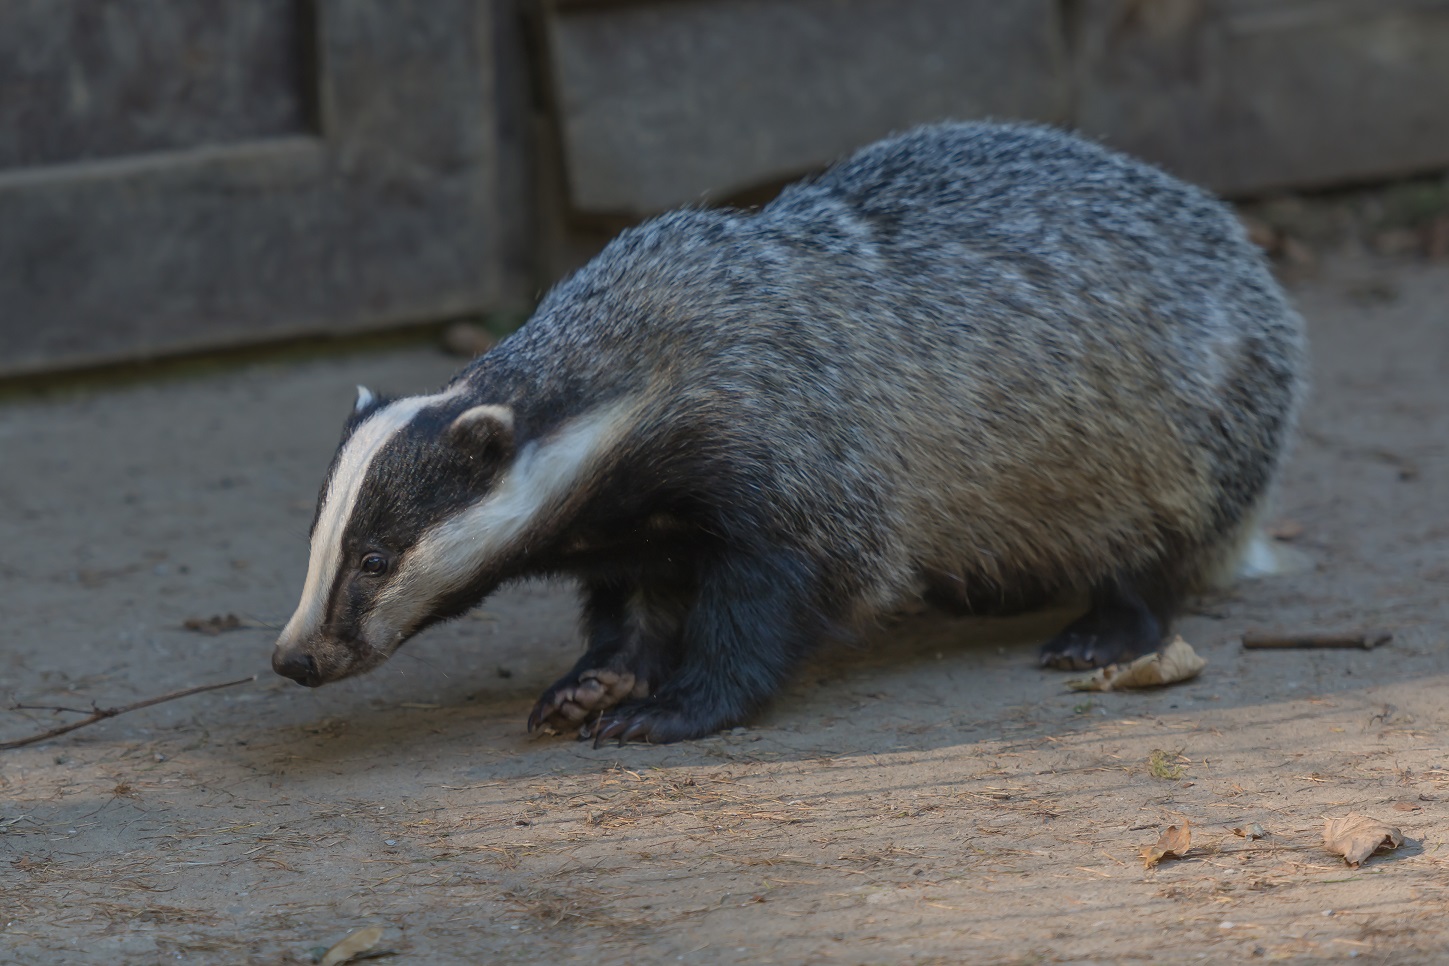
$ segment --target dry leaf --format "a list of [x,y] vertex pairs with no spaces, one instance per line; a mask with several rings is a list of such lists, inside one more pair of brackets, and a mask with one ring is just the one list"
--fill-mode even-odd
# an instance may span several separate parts
[[381,939],[384,931],[382,926],[370,926],[353,932],[327,950],[320,962],[320,966],[341,966],[360,954],[372,949]]
[[241,620],[237,615],[229,613],[225,615],[214,615],[208,618],[189,618],[183,622],[183,628],[210,636],[214,636],[224,632],[241,628],[243,624]]
[[1278,229],[1263,220],[1251,216],[1239,214],[1239,218],[1251,242],[1268,253],[1272,253],[1280,247],[1281,241],[1281,234]]
[[1340,818],[1325,818],[1325,827],[1323,835],[1325,848],[1332,852],[1342,855],[1348,864],[1355,867],[1375,853],[1396,848],[1402,844],[1403,838],[1401,831],[1370,817],[1357,813],[1352,813]]
[[1266,533],[1275,540],[1286,542],[1293,541],[1304,533],[1305,529],[1303,524],[1295,520],[1287,519],[1265,529]]
[[1165,830],[1154,845],[1141,847],[1140,853],[1146,868],[1154,868],[1163,858],[1181,858],[1190,847],[1190,821],[1184,819],[1182,826],[1172,825]]
[[1194,678],[1207,664],[1179,634],[1162,650],[1139,658],[1126,665],[1113,665],[1100,669],[1089,677],[1068,682],[1067,686],[1073,690],[1100,691],[1163,686]]
[[1232,830],[1234,834],[1251,840],[1266,838],[1267,834],[1260,824],[1254,823],[1249,825],[1240,827],[1234,827]]

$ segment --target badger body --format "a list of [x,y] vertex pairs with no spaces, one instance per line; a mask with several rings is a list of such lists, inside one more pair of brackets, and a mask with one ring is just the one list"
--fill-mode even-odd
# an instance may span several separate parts
[[461,613],[510,579],[565,574],[581,584],[586,654],[539,701],[528,723],[608,738],[668,741],[704,734],[746,718],[818,641],[850,635],[918,594],[965,611],[1032,605],[1069,592],[1087,592],[1092,608],[1042,648],[1043,664],[1091,667],[1158,647],[1181,600],[1227,563],[1250,531],[1282,459],[1302,391],[1303,326],[1229,209],[1206,194],[1146,165],[1045,127],[966,123],[931,126],[872,145],[754,212],[682,209],[622,233],[592,262],[551,291],[524,326],[434,394],[387,401],[362,391],[320,498],[304,595],[273,656],[276,670],[311,686],[374,667],[426,625]]

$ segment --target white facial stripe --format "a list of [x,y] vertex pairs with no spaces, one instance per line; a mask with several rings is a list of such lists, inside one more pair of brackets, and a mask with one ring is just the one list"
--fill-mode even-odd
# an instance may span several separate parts
[[308,572],[297,609],[280,636],[279,641],[297,642],[313,634],[325,619],[327,599],[341,563],[341,540],[371,463],[382,448],[423,409],[446,400],[464,390],[461,385],[443,393],[405,398],[383,407],[360,424],[343,447],[323,501],[311,542]]
[[507,472],[488,496],[429,529],[407,554],[400,569],[377,600],[365,628],[365,639],[375,647],[390,652],[405,634],[425,618],[440,597],[465,585],[485,562],[503,552],[541,516],[572,490],[590,467],[623,436],[631,422],[635,400],[624,400],[580,417],[550,438],[523,446]]

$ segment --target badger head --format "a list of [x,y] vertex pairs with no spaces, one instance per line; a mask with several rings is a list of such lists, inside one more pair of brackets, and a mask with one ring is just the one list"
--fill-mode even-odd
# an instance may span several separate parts
[[385,401],[359,386],[357,400],[321,492],[311,531],[310,559],[300,603],[278,639],[272,661],[275,671],[311,687],[369,670],[386,660],[402,642],[429,624],[466,611],[498,581],[490,566],[527,521],[529,507],[518,500],[510,483],[517,459],[512,408],[501,404],[470,405],[459,388],[434,395]]
[[465,613],[503,580],[528,573],[530,555],[564,524],[564,508],[603,464],[634,416],[634,405],[624,399],[524,433],[510,404],[479,403],[469,386],[459,383],[441,393],[387,401],[361,387],[321,493],[311,532],[308,570],[298,608],[279,636],[271,663],[278,673],[313,687],[372,669],[390,657],[403,642],[430,624]]

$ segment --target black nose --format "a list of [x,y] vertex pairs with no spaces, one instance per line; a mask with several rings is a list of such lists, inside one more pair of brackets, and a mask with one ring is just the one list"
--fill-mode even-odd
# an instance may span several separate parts
[[273,654],[272,665],[275,672],[291,679],[304,686],[316,687],[321,683],[315,660],[311,655],[298,651],[285,651],[278,649]]

